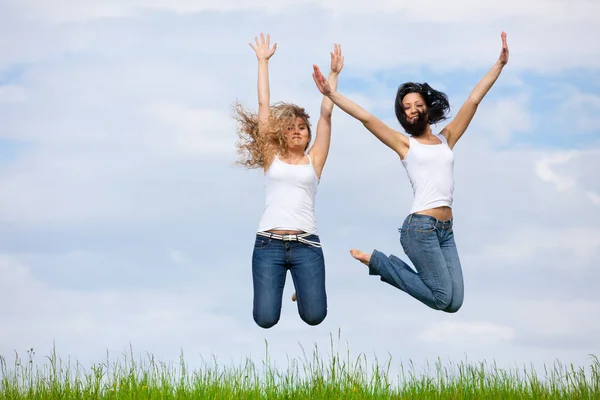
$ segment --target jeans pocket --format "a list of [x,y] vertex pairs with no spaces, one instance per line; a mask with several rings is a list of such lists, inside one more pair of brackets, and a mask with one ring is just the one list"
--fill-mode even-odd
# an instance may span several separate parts
[[426,223],[421,223],[417,224],[414,228],[416,232],[429,233],[433,232],[436,230],[436,226],[434,223],[428,222],[424,222]]
[[267,247],[271,241],[271,239],[270,238],[262,237],[257,237],[255,241],[254,249],[257,250],[263,249]]

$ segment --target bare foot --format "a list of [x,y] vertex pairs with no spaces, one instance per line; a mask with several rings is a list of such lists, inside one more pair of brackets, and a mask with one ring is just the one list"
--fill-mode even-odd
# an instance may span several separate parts
[[291,298],[294,303],[297,299],[296,294],[296,293],[295,291],[294,293],[293,293]]
[[361,251],[353,249],[351,251],[350,249],[351,256],[360,261],[364,264],[368,266],[370,259],[370,255]]

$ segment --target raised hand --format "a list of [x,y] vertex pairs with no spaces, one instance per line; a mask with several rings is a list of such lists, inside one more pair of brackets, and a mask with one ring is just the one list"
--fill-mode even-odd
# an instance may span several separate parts
[[324,75],[321,72],[318,66],[317,65],[313,65],[313,67],[314,71],[312,75],[315,82],[319,90],[323,95],[328,96],[332,91],[331,87],[328,81]]
[[509,52],[506,39],[506,33],[502,31],[501,35],[502,41],[502,48],[500,56],[498,60],[500,64],[505,65],[507,64],[509,57]]
[[343,67],[344,62],[344,58],[342,54],[341,47],[342,46],[338,44],[334,44],[334,51],[330,53],[331,55],[331,72],[334,73],[339,74]]
[[255,45],[249,43],[255,52],[258,60],[261,61],[265,61],[269,60],[274,53],[277,47],[277,43],[276,42],[271,49],[270,42],[270,36],[268,33],[266,39],[263,33],[260,34],[260,41],[258,37],[255,37]]

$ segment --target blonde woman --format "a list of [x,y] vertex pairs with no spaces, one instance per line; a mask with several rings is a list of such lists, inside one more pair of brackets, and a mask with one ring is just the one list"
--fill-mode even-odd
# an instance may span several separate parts
[[[293,298],[297,302],[299,315],[308,325],[318,325],[325,319],[327,312],[324,257],[319,238],[314,210],[316,192],[327,157],[330,145],[332,101],[324,95],[314,142],[309,150],[312,134],[309,116],[304,109],[294,104],[280,103],[271,106],[269,85],[268,64],[277,47],[276,42],[271,48],[270,35],[260,34],[251,45],[258,59],[258,114],[254,114],[237,105],[235,109],[235,117],[238,122],[238,152],[241,158],[238,162],[248,168],[264,168],[265,205],[256,236],[252,259],[252,266],[254,297],[253,304],[253,318],[261,328],[270,328],[279,321],[287,271],[290,270],[296,291]],[[331,55],[331,69],[327,80],[332,88],[337,87],[338,76],[344,64],[340,46],[336,44]]]

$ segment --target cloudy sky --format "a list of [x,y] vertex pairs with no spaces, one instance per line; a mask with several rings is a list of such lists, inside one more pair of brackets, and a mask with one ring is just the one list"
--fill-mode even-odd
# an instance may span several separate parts
[[[55,342],[58,354],[87,362],[102,360],[107,350],[117,355],[128,347],[174,361],[182,348],[191,365],[213,355],[224,363],[249,357],[261,361],[267,339],[272,358],[283,361],[316,344],[325,351],[338,331],[351,353],[393,358],[393,367],[412,359],[417,366],[428,360],[494,360],[501,366],[562,362],[588,366],[590,354],[600,354],[600,50],[600,3],[592,0],[479,1],[291,0],[129,0],[91,1],[0,0],[0,354],[9,357],[33,347],[39,355],[47,355]],[[436,312],[367,273],[367,268],[350,257],[348,249],[379,250],[406,258],[401,249],[397,230],[409,209],[413,194],[399,159],[355,121],[334,109],[331,152],[319,188],[316,211],[326,259],[329,315],[319,327],[305,326],[289,298],[293,291],[289,274],[280,323],[268,331],[258,327],[252,320],[251,252],[263,204],[262,173],[235,166],[235,124],[230,115],[234,100],[256,109],[256,58],[248,43],[260,32],[270,33],[279,46],[270,64],[272,100],[294,102],[307,108],[315,125],[321,99],[311,76],[313,62],[327,70],[332,44],[341,42],[346,61],[338,89],[398,129],[393,113],[395,90],[404,80],[426,81],[449,95],[454,115],[471,89],[499,57],[503,30],[507,32],[511,60],[456,149],[455,232],[465,276],[465,304],[458,314]]]

